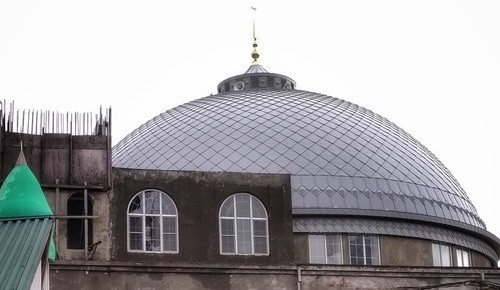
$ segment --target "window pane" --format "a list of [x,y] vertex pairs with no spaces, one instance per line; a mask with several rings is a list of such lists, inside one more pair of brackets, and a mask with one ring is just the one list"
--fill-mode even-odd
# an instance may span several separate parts
[[371,240],[367,237],[365,235],[364,239],[365,245],[365,251],[364,255],[365,259],[365,265],[372,265],[372,261],[371,256],[372,258],[371,245]]
[[222,252],[225,253],[235,253],[235,245],[234,236],[223,236],[222,239]]
[[129,212],[129,244],[130,250],[150,251],[159,252],[161,251],[174,252],[178,251],[177,211],[175,205],[170,197],[164,193],[157,190],[145,190],[136,195],[130,203]]
[[257,254],[267,254],[267,238],[265,237],[254,237],[254,253]]
[[237,244],[238,254],[252,254],[252,246],[251,225],[250,220],[237,220]]
[[142,233],[130,233],[129,240],[130,238],[130,250],[143,250],[143,246],[142,244],[143,238]]
[[177,241],[176,239],[177,235],[175,234],[164,234],[163,237],[163,251],[169,251],[176,252],[177,250]]
[[145,230],[146,238],[146,251],[161,251],[160,244],[161,239],[160,228],[160,222],[159,217],[156,217],[146,216],[146,232]]
[[138,194],[133,200],[130,205],[129,213],[134,213],[141,214],[143,213],[142,204],[142,194]]
[[432,244],[433,263],[434,266],[441,266],[441,257],[439,244]]
[[266,218],[266,215],[265,210],[263,206],[259,200],[253,197],[252,198],[252,214],[254,218]]
[[221,216],[224,217],[234,217],[234,198],[232,197],[225,201],[221,209]]
[[363,236],[359,235],[352,235],[350,237],[349,235],[350,252],[351,265],[364,265],[364,261],[363,242]]
[[449,251],[449,247],[444,245],[440,245],[441,255],[441,259],[442,265],[440,266],[450,266],[451,264],[450,254]]
[[142,217],[140,217],[130,216],[129,221],[129,232],[134,233],[142,233]]
[[459,267],[463,267],[463,264],[462,257],[463,259],[462,250],[457,249],[456,252],[457,266]]
[[268,235],[267,214],[265,209],[259,200],[246,193],[237,193],[228,198],[222,205],[220,211],[220,225],[221,253],[232,253],[244,255],[259,254],[269,254]]
[[464,251],[466,250],[462,251],[463,253],[463,266],[466,267],[470,267],[469,259],[469,255],[468,251]]
[[223,236],[228,235],[234,236],[235,235],[234,230],[234,220],[232,219],[221,219],[221,233]]
[[310,263],[314,263],[323,264],[326,262],[325,245],[325,236],[323,235],[309,235],[309,247],[310,259]]
[[456,249],[456,253],[457,265],[459,267],[469,267],[470,265],[469,259],[469,255],[468,251],[459,249]]
[[146,191],[145,194],[145,213],[148,214],[160,214],[160,196],[158,191]]
[[267,236],[266,221],[264,220],[255,220],[253,221],[254,225],[254,236],[262,237],[266,237]]
[[342,262],[341,241],[341,235],[326,235],[326,248],[327,252],[326,257],[326,263],[331,264],[341,264]]
[[167,195],[162,193],[161,197],[162,201],[162,214],[167,215],[176,215],[177,213],[173,202]]
[[143,250],[143,236],[142,221],[142,217],[136,217],[132,216],[130,217],[129,218],[129,237],[130,241],[129,242],[130,250]]
[[174,217],[164,217],[163,220],[163,233],[166,234],[173,234],[177,233],[176,226],[176,218]]
[[236,213],[237,217],[250,217],[250,196],[246,194],[238,194],[235,196],[236,208]]
[[374,236],[365,236],[366,265],[380,265],[379,260],[378,241],[378,237]]

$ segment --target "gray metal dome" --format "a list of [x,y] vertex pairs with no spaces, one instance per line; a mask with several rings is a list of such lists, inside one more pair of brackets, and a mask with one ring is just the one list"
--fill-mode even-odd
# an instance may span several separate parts
[[479,218],[473,205],[456,180],[437,158],[421,144],[402,129],[386,119],[366,109],[343,100],[311,92],[295,90],[269,90],[265,89],[226,93],[210,96],[193,101],[162,113],[141,126],[126,137],[113,148],[113,166],[123,168],[202,171],[219,171],[265,173],[282,173],[291,175],[293,213],[298,214],[337,214],[374,215],[428,221],[485,229],[483,221]]

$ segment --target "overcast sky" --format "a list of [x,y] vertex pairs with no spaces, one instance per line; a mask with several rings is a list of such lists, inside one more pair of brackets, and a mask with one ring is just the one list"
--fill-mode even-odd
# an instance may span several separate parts
[[181,104],[216,92],[216,85],[225,78],[244,72],[251,63],[252,17],[251,5],[257,5],[257,32],[261,64],[269,71],[293,77],[299,89],[323,93],[348,100],[379,113],[407,131],[426,146],[448,167],[464,188],[491,232],[500,237],[499,201],[500,119],[498,108],[500,93],[500,1],[260,1],[90,1],[18,1],[0,1],[0,98],[15,101],[17,108],[55,110],[62,112],[86,111],[97,112],[100,105],[113,108],[113,144],[140,125],[161,112]]

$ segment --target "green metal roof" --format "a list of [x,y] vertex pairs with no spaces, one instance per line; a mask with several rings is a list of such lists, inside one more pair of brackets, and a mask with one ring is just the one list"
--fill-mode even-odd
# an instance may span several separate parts
[[[32,217],[37,216],[52,216],[53,214],[48,204],[44,194],[37,179],[27,165],[16,165],[5,180],[0,189],[0,218]],[[24,158],[21,152],[20,157]]]
[[49,240],[53,222],[53,218],[33,218],[29,219],[5,220],[0,220],[0,289],[29,289],[34,278],[39,263]]
[[[35,176],[27,165],[24,155],[21,149],[15,166],[4,181],[0,189],[0,219],[15,218],[44,217],[52,217],[53,213],[47,201],[39,183]],[[52,238],[50,244],[49,257],[49,261],[53,262],[56,257],[56,247]]]

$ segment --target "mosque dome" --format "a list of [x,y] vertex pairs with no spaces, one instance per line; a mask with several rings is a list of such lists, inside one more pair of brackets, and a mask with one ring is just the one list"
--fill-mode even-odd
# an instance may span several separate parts
[[244,74],[226,79],[218,85],[218,94],[195,100],[167,111],[153,118],[128,135],[113,148],[113,166],[118,168],[141,169],[291,174],[292,210],[294,217],[349,216],[419,222],[461,229],[491,241],[499,252],[499,240],[488,231],[465,192],[447,168],[424,146],[404,130],[385,118],[365,108],[341,99],[317,93],[295,89],[295,82],[288,77],[267,72],[261,65],[253,64]]

